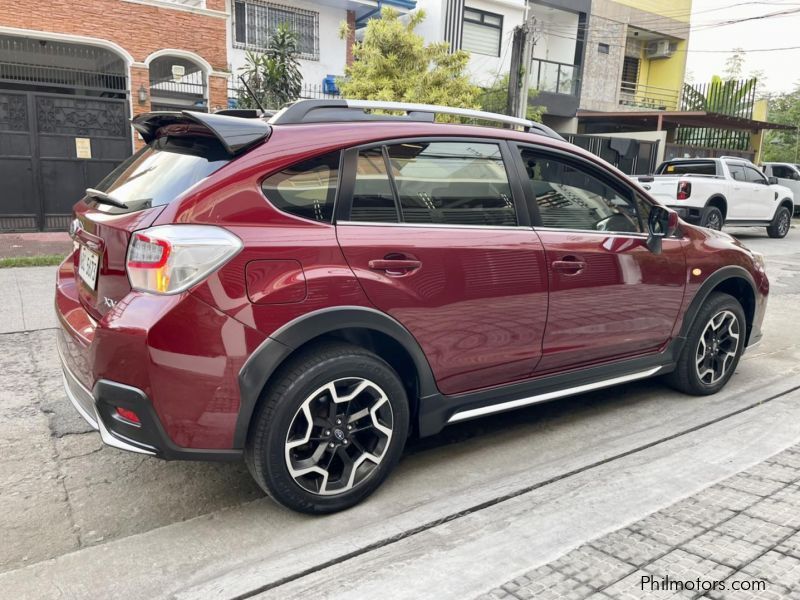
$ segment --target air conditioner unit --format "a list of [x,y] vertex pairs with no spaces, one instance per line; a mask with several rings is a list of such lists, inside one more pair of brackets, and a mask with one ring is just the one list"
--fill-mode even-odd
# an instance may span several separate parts
[[650,59],[665,58],[671,57],[677,51],[677,43],[666,39],[662,39],[660,40],[655,40],[648,43],[646,49],[646,58]]

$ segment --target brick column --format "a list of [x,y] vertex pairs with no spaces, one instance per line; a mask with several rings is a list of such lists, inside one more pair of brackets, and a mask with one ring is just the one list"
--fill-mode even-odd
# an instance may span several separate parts
[[[149,70],[147,67],[131,66],[130,71],[130,90],[133,115],[134,116],[151,111],[150,85],[149,82]],[[136,150],[140,149],[144,144],[135,131],[133,131],[134,146]],[[139,90],[142,85],[147,90],[145,103],[140,103],[139,96]]]
[[347,19],[348,33],[346,41],[346,65],[349,66],[353,64],[353,46],[355,42],[355,11],[347,11]]
[[217,110],[228,108],[228,79],[227,75],[217,75],[213,74],[209,76],[209,112],[214,112]]

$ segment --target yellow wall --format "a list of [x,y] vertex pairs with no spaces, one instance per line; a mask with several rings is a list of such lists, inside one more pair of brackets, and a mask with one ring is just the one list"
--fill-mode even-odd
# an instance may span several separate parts
[[672,0],[668,2],[663,0],[613,0],[617,3],[644,11],[654,13],[661,16],[672,18],[679,21],[685,22],[689,23],[692,4],[692,0]]
[[[651,90],[652,93],[663,93],[663,99],[671,97],[671,92],[675,92],[676,99],[684,80],[687,55],[686,54],[687,41],[678,41],[677,50],[671,58],[646,59],[643,51],[640,65],[638,85],[650,88],[660,88]],[[675,110],[679,108],[675,105],[668,105],[668,110]],[[661,92],[661,90],[669,90],[669,92]]]

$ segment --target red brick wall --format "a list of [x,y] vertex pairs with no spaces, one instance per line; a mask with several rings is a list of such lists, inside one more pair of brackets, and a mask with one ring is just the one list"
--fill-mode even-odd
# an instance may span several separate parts
[[[112,41],[127,50],[137,62],[143,62],[152,52],[165,48],[181,49],[197,53],[210,63],[215,69],[227,70],[226,25],[225,19],[175,9],[158,7],[116,0],[31,0],[21,3],[17,0],[0,0],[0,24],[4,26],[85,36]],[[225,10],[225,0],[207,0],[207,8],[217,10]]]

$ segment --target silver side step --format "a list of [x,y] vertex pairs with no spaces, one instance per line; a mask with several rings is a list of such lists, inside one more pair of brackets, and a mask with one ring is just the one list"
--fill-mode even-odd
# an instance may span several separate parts
[[593,383],[573,387],[537,395],[478,408],[456,412],[448,419],[448,423],[458,422],[486,415],[510,410],[555,399],[583,393],[649,377],[659,372],[663,368],[659,366],[650,369]]

